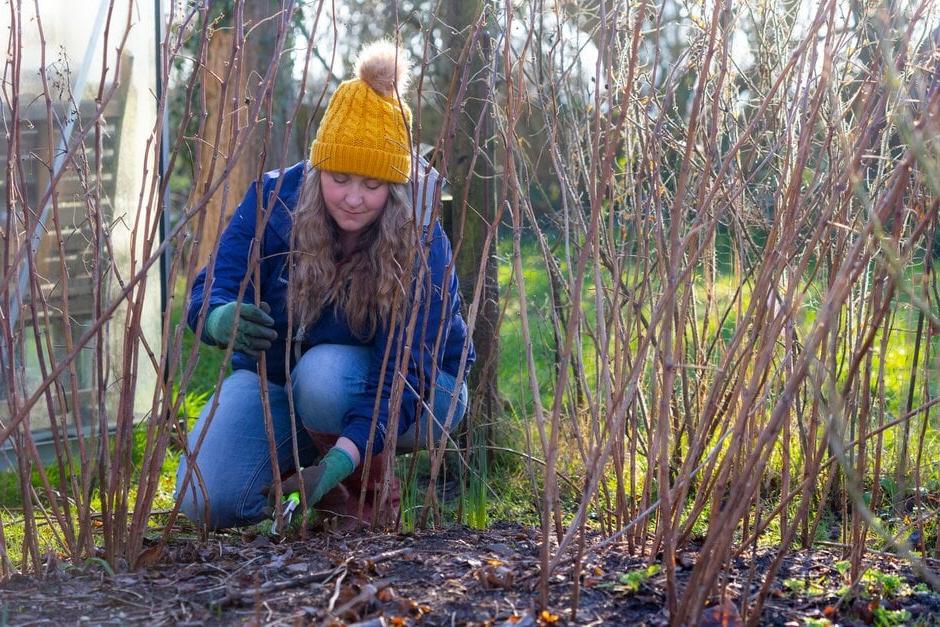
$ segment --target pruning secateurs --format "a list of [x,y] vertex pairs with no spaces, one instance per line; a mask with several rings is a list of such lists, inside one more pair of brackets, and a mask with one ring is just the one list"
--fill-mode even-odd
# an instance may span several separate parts
[[277,525],[277,512],[274,513],[275,523],[275,534],[280,535],[289,527],[294,513],[300,505],[300,493],[295,491],[283,497],[282,504],[283,508],[282,517],[282,524],[279,528]]

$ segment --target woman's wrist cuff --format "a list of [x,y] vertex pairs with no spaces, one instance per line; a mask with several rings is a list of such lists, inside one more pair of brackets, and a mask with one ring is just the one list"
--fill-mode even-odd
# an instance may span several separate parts
[[323,463],[327,464],[328,473],[331,468],[335,467],[336,472],[340,472],[344,475],[339,479],[341,480],[352,473],[355,468],[355,463],[351,455],[341,447],[333,446],[323,458]]
[[354,466],[348,454],[341,449],[333,446],[327,453],[319,463],[323,468],[323,473],[313,495],[313,502],[317,502],[327,493],[353,472]]

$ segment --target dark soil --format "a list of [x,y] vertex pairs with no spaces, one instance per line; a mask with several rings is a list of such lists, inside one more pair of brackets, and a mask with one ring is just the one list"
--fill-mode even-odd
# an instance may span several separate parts
[[[503,522],[483,532],[457,527],[395,535],[320,533],[305,541],[295,540],[275,544],[265,536],[218,535],[205,542],[178,535],[169,547],[147,551],[138,570],[111,574],[97,560],[78,567],[53,562],[42,579],[17,577],[0,584],[0,624],[217,624],[240,623],[264,624],[465,625],[666,625],[664,575],[654,572],[644,579],[648,562],[628,554],[624,547],[612,546],[588,557],[581,570],[577,613],[572,617],[574,560],[563,563],[551,580],[548,611],[539,610],[539,534],[535,529]],[[901,589],[887,589],[880,583],[870,583],[853,593],[837,594],[843,583],[834,552],[819,550],[788,555],[761,616],[762,625],[805,625],[808,619],[828,618],[840,625],[874,624],[886,617],[908,624],[940,625],[940,595],[914,589],[919,582],[906,565],[890,556],[879,557],[875,567],[884,575],[900,575]],[[775,552],[760,549],[756,555],[732,562],[721,591],[726,599],[737,600],[746,585],[755,593]],[[703,625],[741,624],[734,604],[716,597]],[[677,577],[681,588],[691,571],[696,556],[692,550],[678,556]]]

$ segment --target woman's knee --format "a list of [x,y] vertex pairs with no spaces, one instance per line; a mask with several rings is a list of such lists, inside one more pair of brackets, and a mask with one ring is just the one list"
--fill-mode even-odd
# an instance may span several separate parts
[[[194,522],[205,525],[212,529],[219,529],[247,524],[255,521],[246,520],[243,514],[247,491],[251,489],[251,478],[259,462],[265,461],[260,451],[253,451],[237,456],[231,455],[232,447],[226,447],[228,454],[218,449],[219,442],[206,439],[197,454],[193,452],[197,438],[191,437],[190,446],[180,459],[176,476],[175,494],[180,503],[180,511]],[[227,463],[226,458],[233,460]],[[254,460],[248,458],[259,457]]]
[[[255,451],[244,458],[243,463],[233,462],[230,466],[210,460],[208,464],[200,464],[201,459],[197,459],[192,470],[188,470],[189,464],[185,458],[181,460],[177,473],[176,494],[180,501],[180,511],[192,520],[213,529],[219,529],[253,524],[264,518],[268,504],[266,490],[273,482],[273,466],[268,451]],[[293,441],[288,435],[277,442],[276,450],[279,471],[283,474],[293,468]],[[305,443],[298,448],[301,465],[307,465],[313,461],[314,450],[311,444]]]
[[[229,486],[216,480],[215,475],[211,473],[202,474],[198,469],[198,464],[190,471],[190,465],[182,460],[177,471],[176,495],[179,500],[181,513],[194,522],[207,526],[212,529],[219,529],[236,526],[241,522],[237,514],[238,495],[234,494]],[[189,477],[185,477],[188,471]]]
[[346,413],[364,392],[372,348],[366,347],[329,344],[320,344],[306,351],[292,373],[292,390],[295,408],[305,427],[311,430],[338,434],[342,429],[342,422]]
[[[271,481],[270,451],[258,376],[254,372],[237,371],[224,381],[215,398],[210,399],[189,435],[187,450],[181,457],[177,472],[176,491],[182,513],[191,519],[212,528],[221,528],[253,523],[259,518],[266,502],[260,490]],[[268,388],[269,407],[281,471],[286,470],[292,463],[294,429],[289,415],[286,391],[283,387],[271,384]],[[300,431],[297,443],[302,462],[312,454],[312,446],[305,432]]]
[[[215,530],[252,524],[263,518],[266,499],[262,489],[272,481],[269,467],[266,480],[255,472],[255,476],[240,484],[221,474],[212,472],[200,473],[194,468],[189,479],[185,480],[188,465],[181,462],[177,477],[177,496],[180,501],[180,511],[191,520]],[[263,460],[258,466],[265,466]]]

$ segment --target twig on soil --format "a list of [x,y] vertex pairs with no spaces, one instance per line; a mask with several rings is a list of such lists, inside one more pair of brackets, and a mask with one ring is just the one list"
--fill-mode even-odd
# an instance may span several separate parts
[[222,608],[231,605],[236,605],[252,602],[261,595],[277,592],[311,583],[323,583],[318,581],[323,578],[330,578],[340,569],[345,568],[345,562],[342,566],[335,568],[302,574],[287,580],[268,582],[258,587],[237,591],[231,591],[217,603],[213,604],[217,608]]
[[342,583],[345,579],[346,575],[348,574],[348,570],[344,568],[343,572],[337,578],[333,595],[331,596],[329,604],[327,610],[328,614],[332,613],[341,591],[341,587]]
[[376,564],[384,562],[396,557],[410,555],[415,551],[412,547],[402,547],[404,548],[394,549],[382,552],[373,557],[366,560],[367,561]]
[[[232,591],[213,605],[218,608],[252,602],[260,596],[293,588],[313,583],[324,584],[339,573],[344,573],[340,578],[341,581],[349,564],[354,558],[349,558],[340,565],[333,568],[302,574],[286,580],[268,582],[257,587],[244,590]],[[396,557],[412,553],[413,549],[409,547],[386,551],[366,560],[369,564],[377,564]],[[336,602],[331,600],[331,604]]]
[[[360,592],[346,603],[336,610],[335,615],[341,616],[347,612],[362,604],[367,603],[374,599],[378,592],[378,588],[372,584],[367,584],[362,587]],[[331,613],[328,615],[332,615],[335,613]]]

